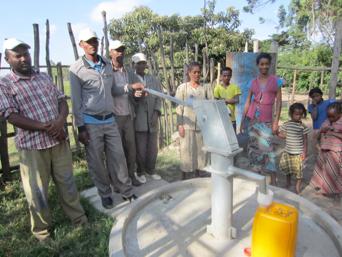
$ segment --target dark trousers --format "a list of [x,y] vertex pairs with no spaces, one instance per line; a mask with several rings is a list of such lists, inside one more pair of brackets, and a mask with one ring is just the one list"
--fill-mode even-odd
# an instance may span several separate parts
[[113,124],[93,125],[87,124],[86,127],[89,134],[90,140],[88,145],[86,145],[86,151],[89,173],[94,183],[98,190],[99,195],[102,197],[108,197],[112,195],[112,190],[110,186],[112,183],[112,186],[120,191],[122,195],[128,197],[132,195],[132,190],[131,181],[128,176],[127,167],[120,136],[116,122]]
[[136,139],[137,155],[138,173],[140,174],[144,172],[148,173],[149,174],[154,174],[158,151],[158,133],[156,132],[136,132]]
[[128,173],[131,178],[133,177],[135,172],[136,172],[136,148],[135,135],[134,122],[130,115],[126,115],[128,116],[116,116],[116,120],[118,125],[119,132],[121,136],[121,139],[126,159],[128,171]]

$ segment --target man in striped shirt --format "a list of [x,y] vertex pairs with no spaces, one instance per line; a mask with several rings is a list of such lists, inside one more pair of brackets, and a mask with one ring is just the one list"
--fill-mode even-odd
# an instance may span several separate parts
[[50,237],[51,218],[48,203],[48,187],[51,176],[55,184],[60,197],[63,209],[75,225],[86,223],[87,218],[79,200],[79,196],[73,176],[71,154],[64,126],[68,112],[68,107],[64,95],[55,86],[47,74],[37,72],[32,69],[28,44],[11,37],[4,42],[5,59],[11,67],[10,73],[0,79],[0,114],[16,127],[17,134],[15,139],[20,158],[20,169],[23,186],[28,203],[31,219],[31,231],[38,240],[42,241]]

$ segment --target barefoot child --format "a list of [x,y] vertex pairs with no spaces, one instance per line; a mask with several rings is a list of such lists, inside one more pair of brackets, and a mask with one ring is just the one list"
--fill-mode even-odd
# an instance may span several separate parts
[[337,199],[341,198],[342,190],[342,103],[336,102],[328,106],[327,113],[328,119],[323,123],[319,133],[320,149],[319,154],[314,169],[313,176],[310,183],[317,191],[327,196],[331,196]]
[[303,104],[299,103],[295,103],[290,106],[289,112],[290,120],[286,122],[280,127],[280,131],[278,134],[278,136],[285,139],[285,150],[282,154],[279,165],[280,170],[286,174],[287,178],[287,188],[289,188],[291,184],[291,175],[295,175],[297,180],[296,185],[296,194],[300,193],[301,189],[301,185],[303,176],[303,162],[307,156],[307,148],[308,142],[307,137],[309,130],[302,122],[302,118],[306,118],[306,110]]

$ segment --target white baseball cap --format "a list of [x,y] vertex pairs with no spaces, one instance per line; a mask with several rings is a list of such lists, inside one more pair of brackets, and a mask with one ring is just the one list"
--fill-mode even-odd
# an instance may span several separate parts
[[111,41],[109,44],[109,50],[115,50],[121,47],[125,47],[124,48],[126,47],[125,44],[118,40],[113,40],[115,41]]
[[132,58],[132,62],[136,64],[143,61],[146,62],[147,62],[147,59],[145,54],[141,53],[137,53],[133,55]]
[[5,52],[5,50],[12,50],[20,45],[26,46],[27,48],[31,48],[29,47],[31,46],[26,43],[22,41],[15,38],[9,38],[5,39],[5,40],[3,44],[3,52]]
[[83,41],[87,41],[92,38],[98,38],[96,32],[95,32],[89,28],[84,28],[86,29],[81,30],[79,34],[79,42]]

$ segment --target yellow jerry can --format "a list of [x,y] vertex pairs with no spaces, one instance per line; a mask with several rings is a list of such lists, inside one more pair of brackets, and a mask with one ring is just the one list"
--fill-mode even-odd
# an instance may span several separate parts
[[251,257],[295,257],[298,220],[298,211],[295,207],[275,202],[273,202],[269,207],[258,207],[254,219],[252,231]]

